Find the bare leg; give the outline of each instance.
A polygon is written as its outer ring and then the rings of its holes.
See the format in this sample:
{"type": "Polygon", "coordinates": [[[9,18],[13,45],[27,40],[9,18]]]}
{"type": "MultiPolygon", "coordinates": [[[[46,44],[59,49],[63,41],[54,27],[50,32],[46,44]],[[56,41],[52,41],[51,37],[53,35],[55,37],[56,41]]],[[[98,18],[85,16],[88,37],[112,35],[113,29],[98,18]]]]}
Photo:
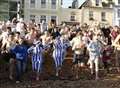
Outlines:
{"type": "Polygon", "coordinates": [[[39,79],[40,73],[38,71],[36,74],[36,80],[39,81],[39,79]]]}
{"type": "Polygon", "coordinates": [[[61,74],[61,66],[59,66],[56,70],[56,76],[60,76],[61,74]]]}
{"type": "Polygon", "coordinates": [[[76,74],[76,79],[80,78],[79,77],[79,63],[75,65],[75,69],[76,71],[74,72],[76,72],[75,76],[76,74]]]}
{"type": "Polygon", "coordinates": [[[116,50],[115,51],[115,55],[116,63],[117,71],[120,72],[120,65],[119,61],[120,55],[119,56],[120,51],[116,50]]]}
{"type": "Polygon", "coordinates": [[[10,58],[9,63],[9,74],[10,72],[9,77],[12,81],[13,79],[13,75],[14,63],[14,59],[12,58],[10,58]]]}
{"type": "Polygon", "coordinates": [[[91,73],[93,76],[94,72],[94,65],[93,61],[90,60],[89,62],[90,66],[91,73]]]}
{"type": "Polygon", "coordinates": [[[39,81],[40,79],[40,75],[42,67],[41,69],[41,63],[40,62],[36,63],[38,64],[36,76],[36,80],[39,81]]]}
{"type": "Polygon", "coordinates": [[[59,76],[59,68],[56,68],[56,76],[59,76]]]}
{"type": "Polygon", "coordinates": [[[96,80],[100,79],[99,78],[98,74],[99,76],[99,59],[97,57],[95,60],[95,66],[96,76],[96,80]]]}

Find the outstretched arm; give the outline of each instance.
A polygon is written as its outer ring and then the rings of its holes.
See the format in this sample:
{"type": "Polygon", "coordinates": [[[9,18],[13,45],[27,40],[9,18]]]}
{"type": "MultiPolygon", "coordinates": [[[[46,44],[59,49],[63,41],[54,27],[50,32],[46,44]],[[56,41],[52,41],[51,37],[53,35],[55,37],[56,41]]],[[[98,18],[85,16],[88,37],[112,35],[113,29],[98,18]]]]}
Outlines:
{"type": "Polygon", "coordinates": [[[118,48],[120,48],[120,44],[118,44],[118,43],[120,39],[120,35],[119,34],[115,40],[112,45],[118,48]]]}
{"type": "Polygon", "coordinates": [[[33,46],[32,46],[27,50],[28,54],[29,54],[33,52],[33,46]]]}

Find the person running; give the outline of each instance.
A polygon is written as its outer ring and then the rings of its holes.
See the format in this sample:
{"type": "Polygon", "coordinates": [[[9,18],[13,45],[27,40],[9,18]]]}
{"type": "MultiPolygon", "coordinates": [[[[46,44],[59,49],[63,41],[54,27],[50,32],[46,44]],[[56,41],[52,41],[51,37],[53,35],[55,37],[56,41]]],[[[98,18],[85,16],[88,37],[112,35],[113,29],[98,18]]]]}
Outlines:
{"type": "Polygon", "coordinates": [[[26,39],[29,45],[33,45],[32,44],[37,34],[35,28],[31,28],[29,32],[29,34],[28,32],[25,36],[25,40],[26,39]]]}
{"type": "Polygon", "coordinates": [[[32,46],[28,49],[28,53],[31,54],[32,58],[32,66],[33,70],[36,74],[36,80],[38,81],[39,80],[39,76],[42,70],[43,56],[44,47],[43,46],[39,40],[35,40],[33,44],[33,46],[32,46]]]}
{"type": "Polygon", "coordinates": [[[1,47],[3,50],[4,46],[3,48],[4,44],[5,42],[6,44],[8,37],[9,33],[11,33],[11,27],[7,27],[7,28],[3,30],[1,35],[0,36],[0,41],[2,41],[2,45],[1,47]]]}
{"type": "Polygon", "coordinates": [[[48,25],[43,19],[42,22],[40,26],[41,26],[40,30],[41,28],[41,33],[44,34],[44,32],[48,30],[48,25]]]}
{"type": "Polygon", "coordinates": [[[64,61],[67,51],[67,50],[70,46],[70,42],[69,41],[67,37],[66,39],[66,35],[62,35],[60,39],[61,41],[62,47],[62,51],[63,55],[62,53],[63,62],[64,61]]]}
{"type": "Polygon", "coordinates": [[[44,35],[41,36],[42,42],[43,45],[46,46],[44,45],[49,46],[50,43],[52,43],[52,37],[51,37],[49,32],[47,30],[46,32],[45,30],[44,35]]]}
{"type": "Polygon", "coordinates": [[[16,58],[16,72],[17,70],[16,79],[16,83],[20,83],[21,79],[21,77],[25,71],[26,70],[27,56],[28,55],[27,52],[28,47],[26,45],[24,39],[20,39],[17,45],[13,48],[11,50],[12,53],[15,54],[16,58]]]}
{"type": "Polygon", "coordinates": [[[16,32],[20,32],[20,36],[23,37],[25,36],[25,32],[26,28],[25,30],[25,24],[23,18],[20,18],[18,23],[16,25],[16,32]]]}
{"type": "Polygon", "coordinates": [[[120,53],[119,55],[120,51],[120,34],[119,34],[114,41],[112,45],[116,48],[115,53],[116,65],[118,72],[120,72],[120,53]]]}
{"type": "Polygon", "coordinates": [[[75,78],[78,79],[79,77],[79,71],[80,67],[84,66],[84,47],[85,45],[83,41],[82,40],[82,35],[80,30],[78,33],[77,31],[76,37],[73,38],[72,41],[70,41],[72,47],[73,53],[74,51],[73,63],[74,67],[73,65],[75,72],[75,78]]]}
{"type": "Polygon", "coordinates": [[[112,48],[110,45],[109,45],[105,46],[105,47],[103,51],[102,57],[102,61],[104,66],[104,69],[109,73],[110,62],[111,60],[112,48]]]}
{"type": "Polygon", "coordinates": [[[8,36],[8,38],[6,42],[5,42],[3,46],[5,49],[3,52],[5,52],[1,54],[4,54],[4,59],[8,59],[9,61],[9,79],[12,80],[13,80],[13,70],[15,66],[14,67],[15,63],[15,54],[13,54],[10,50],[10,49],[15,47],[16,43],[14,41],[14,33],[10,33],[8,36]]]}
{"type": "Polygon", "coordinates": [[[56,68],[56,76],[59,76],[59,71],[60,73],[63,62],[63,50],[62,48],[63,46],[62,42],[59,35],[58,38],[57,36],[53,44],[54,49],[53,53],[53,57],[55,62],[56,68]]]}
{"type": "Polygon", "coordinates": [[[111,26],[111,32],[110,34],[111,38],[113,44],[116,38],[119,34],[119,27],[118,26],[114,26],[113,29],[111,26]]]}
{"type": "Polygon", "coordinates": [[[18,45],[19,41],[20,40],[21,40],[20,32],[15,32],[14,39],[14,40],[18,45]]]}
{"type": "Polygon", "coordinates": [[[98,74],[99,72],[99,61],[101,54],[101,48],[102,50],[100,42],[99,43],[97,35],[94,35],[92,40],[90,42],[87,48],[88,48],[89,54],[89,61],[91,72],[91,74],[94,74],[94,67],[95,69],[95,75],[97,81],[99,78],[98,74]],[[95,68],[94,66],[95,63],[95,68]]]}

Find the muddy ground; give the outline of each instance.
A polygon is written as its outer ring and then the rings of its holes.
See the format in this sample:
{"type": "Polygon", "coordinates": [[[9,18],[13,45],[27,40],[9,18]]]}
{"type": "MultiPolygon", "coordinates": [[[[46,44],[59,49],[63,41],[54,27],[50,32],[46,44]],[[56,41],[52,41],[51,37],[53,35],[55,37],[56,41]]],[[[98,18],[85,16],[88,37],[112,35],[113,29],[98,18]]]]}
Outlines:
{"type": "MultiPolygon", "coordinates": [[[[99,73],[100,78],[99,80],[95,80],[93,75],[90,75],[90,71],[88,67],[82,68],[79,73],[79,79],[77,80],[74,79],[74,76],[71,67],[72,69],[72,66],[71,59],[66,59],[64,62],[62,69],[61,77],[60,78],[53,76],[55,75],[54,66],[52,59],[49,59],[45,61],[44,66],[43,72],[40,78],[42,79],[39,81],[35,81],[34,76],[34,75],[31,71],[31,67],[32,66],[28,67],[27,71],[24,75],[22,79],[22,82],[18,84],[15,83],[15,79],[12,81],[8,79],[8,75],[9,73],[8,69],[9,65],[7,64],[0,64],[0,88],[120,88],[120,73],[118,72],[117,71],[115,67],[111,66],[113,68],[111,68],[109,73],[105,73],[107,72],[101,68],[100,71],[100,75],[99,73]]],[[[29,65],[31,65],[30,62],[29,65]]]]}

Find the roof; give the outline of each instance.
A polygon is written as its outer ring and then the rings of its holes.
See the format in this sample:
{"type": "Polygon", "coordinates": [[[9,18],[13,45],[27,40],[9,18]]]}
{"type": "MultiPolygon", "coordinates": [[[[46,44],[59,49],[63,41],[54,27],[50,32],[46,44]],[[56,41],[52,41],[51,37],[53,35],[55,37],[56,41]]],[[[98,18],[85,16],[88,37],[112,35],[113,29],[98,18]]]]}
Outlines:
{"type": "Polygon", "coordinates": [[[111,9],[110,7],[103,7],[105,6],[99,7],[100,6],[96,7],[98,6],[92,6],[92,4],[91,0],[87,0],[78,8],[81,9],[83,8],[81,7],[87,7],[91,8],[89,7],[95,8],[93,7],[98,8],[100,8],[111,9]]]}
{"type": "Polygon", "coordinates": [[[83,6],[84,7],[90,6],[90,0],[86,0],[79,8],[80,10],[83,6]]]}

